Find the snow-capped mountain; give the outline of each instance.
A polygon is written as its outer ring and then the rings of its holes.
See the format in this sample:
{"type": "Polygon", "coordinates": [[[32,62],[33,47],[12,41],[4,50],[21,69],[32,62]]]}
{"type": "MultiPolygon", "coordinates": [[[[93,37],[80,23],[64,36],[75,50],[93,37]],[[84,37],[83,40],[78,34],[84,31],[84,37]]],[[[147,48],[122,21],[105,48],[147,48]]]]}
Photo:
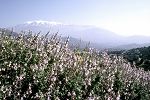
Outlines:
{"type": "Polygon", "coordinates": [[[83,26],[73,25],[67,24],[63,24],[59,22],[55,22],[43,21],[30,21],[26,22],[22,24],[17,25],[13,27],[14,31],[15,31],[19,32],[23,30],[23,31],[27,31],[32,30],[33,32],[37,32],[42,31],[43,34],[49,31],[52,33],[54,33],[58,32],[62,35],[73,35],[72,32],[74,32],[74,31],[78,33],[80,33],[76,31],[81,31],[86,29],[89,27],[85,26],[87,27],[83,26]]]}
{"type": "Polygon", "coordinates": [[[35,26],[39,26],[43,25],[47,26],[52,25],[62,25],[62,23],[56,22],[44,21],[39,21],[41,20],[37,21],[29,21],[25,22],[25,24],[29,24],[35,26]]]}
{"type": "Polygon", "coordinates": [[[57,33],[57,32],[62,36],[68,36],[79,39],[85,41],[87,41],[93,43],[99,44],[109,48],[118,46],[123,45],[132,44],[136,43],[139,44],[146,43],[150,43],[150,37],[138,36],[134,37],[124,37],[116,34],[108,30],[103,29],[98,27],[86,25],[78,25],[64,24],[59,22],[41,21],[29,21],[22,24],[17,25],[13,27],[14,31],[18,32],[23,31],[28,31],[30,30],[36,33],[41,31],[42,34],[45,34],[50,31],[50,33],[57,33]]]}

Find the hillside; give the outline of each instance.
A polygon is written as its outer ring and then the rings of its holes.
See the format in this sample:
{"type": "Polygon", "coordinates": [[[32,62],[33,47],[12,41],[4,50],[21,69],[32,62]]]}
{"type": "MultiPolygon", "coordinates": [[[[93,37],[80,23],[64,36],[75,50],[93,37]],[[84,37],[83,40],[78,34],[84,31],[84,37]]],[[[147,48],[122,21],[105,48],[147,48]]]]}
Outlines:
{"type": "Polygon", "coordinates": [[[118,50],[109,50],[106,52],[110,55],[114,55],[121,56],[126,60],[131,63],[132,66],[135,66],[139,68],[142,68],[147,71],[149,70],[150,72],[150,46],[146,46],[148,47],[143,47],[137,48],[126,50],[127,49],[122,50],[116,49],[118,50]]]}
{"type": "Polygon", "coordinates": [[[83,50],[77,50],[79,49],[72,50],[68,48],[68,41],[61,40],[57,35],[51,35],[50,39],[46,36],[42,36],[30,34],[30,35],[18,34],[17,38],[10,35],[9,36],[7,32],[3,31],[0,34],[0,99],[3,100],[19,100],[23,99],[24,100],[43,100],[47,99],[54,100],[92,100],[109,100],[107,99],[116,100],[149,100],[150,96],[149,92],[150,88],[149,86],[150,82],[150,73],[139,68],[133,67],[120,56],[110,56],[105,52],[101,53],[93,49],[88,48],[83,50]]]}
{"type": "Polygon", "coordinates": [[[134,63],[135,61],[135,65],[139,67],[146,69],[144,70],[149,70],[150,72],[150,46],[148,47],[144,47],[132,49],[127,51],[123,53],[125,60],[126,58],[129,62],[134,63]]]}

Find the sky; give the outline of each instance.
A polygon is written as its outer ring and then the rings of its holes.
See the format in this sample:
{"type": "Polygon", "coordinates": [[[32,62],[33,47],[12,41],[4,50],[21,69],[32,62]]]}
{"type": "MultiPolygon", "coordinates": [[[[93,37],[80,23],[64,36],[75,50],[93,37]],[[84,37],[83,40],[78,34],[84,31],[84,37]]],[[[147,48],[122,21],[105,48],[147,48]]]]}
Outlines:
{"type": "Polygon", "coordinates": [[[139,35],[143,35],[147,36],[148,34],[150,37],[150,0],[0,0],[0,27],[7,27],[12,26],[23,23],[29,21],[35,20],[54,21],[63,23],[67,24],[88,25],[92,25],[100,27],[124,36],[139,35]]]}

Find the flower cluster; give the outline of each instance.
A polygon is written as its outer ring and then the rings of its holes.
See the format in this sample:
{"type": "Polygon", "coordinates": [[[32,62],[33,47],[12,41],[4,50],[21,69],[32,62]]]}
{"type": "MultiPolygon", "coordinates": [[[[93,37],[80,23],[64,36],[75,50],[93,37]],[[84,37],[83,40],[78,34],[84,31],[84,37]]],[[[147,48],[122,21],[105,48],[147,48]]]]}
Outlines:
{"type": "Polygon", "coordinates": [[[27,34],[18,34],[17,36],[9,35],[4,30],[0,34],[0,99],[15,100],[24,100],[28,99],[43,100],[41,99],[54,100],[113,100],[149,100],[150,98],[150,72],[132,66],[120,56],[110,56],[105,52],[100,52],[94,49],[88,48],[84,50],[81,50],[77,48],[73,50],[69,49],[68,44],[68,40],[64,41],[56,34],[48,36],[42,36],[38,34],[34,35],[30,32],[27,34]]]}

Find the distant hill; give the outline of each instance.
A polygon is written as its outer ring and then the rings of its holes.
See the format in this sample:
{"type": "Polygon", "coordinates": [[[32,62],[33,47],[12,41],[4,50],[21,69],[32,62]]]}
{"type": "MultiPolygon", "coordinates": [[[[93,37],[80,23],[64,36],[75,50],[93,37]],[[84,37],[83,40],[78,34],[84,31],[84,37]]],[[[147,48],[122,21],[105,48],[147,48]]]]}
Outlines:
{"type": "MultiPolygon", "coordinates": [[[[74,48],[85,49],[86,47],[90,48],[94,48],[100,50],[104,50],[106,47],[104,44],[92,43],[88,41],[83,41],[83,40],[71,37],[69,37],[69,46],[70,48],[74,48]]],[[[68,38],[66,37],[62,37],[62,39],[66,40],[68,38]]]]}
{"type": "Polygon", "coordinates": [[[123,44],[121,42],[122,36],[120,36],[110,31],[103,29],[102,29],[98,27],[86,25],[71,25],[54,22],[40,21],[30,21],[32,22],[27,22],[23,24],[17,25],[13,27],[14,31],[19,32],[23,30],[24,31],[26,31],[31,30],[36,33],[41,31],[43,34],[48,32],[49,30],[51,34],[52,33],[57,33],[57,32],[64,37],[69,36],[73,38],[74,38],[85,41],[98,44],[105,46],[105,48],[112,47],[115,45],[119,45],[123,44]]]}
{"type": "Polygon", "coordinates": [[[112,50],[129,50],[135,48],[147,47],[150,46],[150,43],[146,43],[140,44],[132,43],[134,44],[129,44],[117,46],[112,48],[112,50]]]}
{"type": "Polygon", "coordinates": [[[23,31],[27,31],[31,30],[35,33],[40,32],[40,31],[44,34],[46,34],[49,30],[51,34],[52,33],[57,33],[57,32],[64,37],[68,37],[67,36],[71,37],[75,39],[81,40],[86,42],[88,43],[89,41],[91,45],[95,45],[92,47],[104,48],[109,49],[107,48],[120,49],[130,49],[134,48],[141,47],[140,45],[146,46],[142,44],[145,44],[150,43],[150,37],[140,36],[124,37],[112,32],[108,30],[93,26],[85,25],[80,25],[66,24],[54,22],[44,21],[31,21],[29,22],[25,22],[25,23],[14,26],[13,27],[14,31],[19,32],[23,30],[23,31]],[[134,45],[135,44],[137,45],[134,45]]]}

